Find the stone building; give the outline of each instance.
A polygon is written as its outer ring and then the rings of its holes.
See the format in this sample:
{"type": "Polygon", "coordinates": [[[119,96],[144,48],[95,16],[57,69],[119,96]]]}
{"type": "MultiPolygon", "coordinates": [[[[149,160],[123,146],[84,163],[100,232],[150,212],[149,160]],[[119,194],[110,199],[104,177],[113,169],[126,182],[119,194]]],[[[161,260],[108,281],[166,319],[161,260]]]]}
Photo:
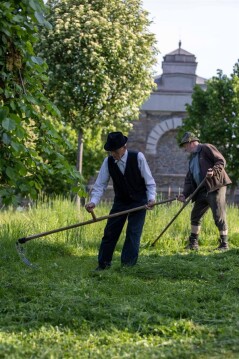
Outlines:
{"type": "MultiPolygon", "coordinates": [[[[165,197],[176,195],[180,192],[183,186],[184,178],[188,168],[188,155],[178,145],[176,139],[178,127],[182,125],[182,120],[186,115],[185,104],[191,104],[191,98],[194,86],[197,84],[204,88],[206,87],[206,79],[201,77],[197,76],[196,71],[197,65],[196,56],[181,48],[181,42],[179,42],[179,48],[164,56],[162,64],[162,74],[155,77],[155,81],[157,88],[151,94],[147,101],[141,106],[139,119],[133,122],[133,127],[128,136],[128,149],[140,151],[144,153],[157,184],[157,193],[165,197]]],[[[105,201],[113,199],[113,188],[111,182],[104,196],[105,201]]],[[[92,178],[89,184],[89,190],[96,179],[92,178]]]]}
{"type": "Polygon", "coordinates": [[[141,151],[145,154],[157,184],[157,192],[166,195],[178,194],[183,186],[184,178],[187,171],[188,163],[188,155],[178,145],[176,139],[178,127],[182,125],[182,120],[186,115],[185,104],[191,104],[191,98],[194,86],[197,84],[203,88],[206,88],[206,79],[196,75],[197,64],[195,55],[181,48],[181,42],[179,42],[179,48],[164,56],[162,64],[162,75],[156,76],[155,81],[157,88],[150,96],[141,108],[139,120],[133,122],[133,130],[129,133],[128,148],[141,151]]]}

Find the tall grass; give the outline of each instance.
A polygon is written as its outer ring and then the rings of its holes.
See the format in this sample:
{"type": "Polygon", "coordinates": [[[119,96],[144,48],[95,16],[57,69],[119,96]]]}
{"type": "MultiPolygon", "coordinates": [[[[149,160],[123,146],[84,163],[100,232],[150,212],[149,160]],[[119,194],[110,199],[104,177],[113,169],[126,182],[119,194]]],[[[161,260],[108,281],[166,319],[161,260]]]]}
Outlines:
{"type": "MultiPolygon", "coordinates": [[[[0,288],[0,358],[141,358],[239,358],[239,249],[239,211],[237,207],[228,206],[228,219],[230,231],[230,250],[224,253],[212,251],[217,246],[218,235],[210,212],[205,216],[200,237],[200,249],[198,253],[192,253],[184,250],[185,243],[190,231],[190,203],[153,247],[149,246],[182,206],[179,202],[159,206],[147,213],[138,264],[131,268],[120,268],[120,253],[123,241],[123,233],[116,248],[112,269],[101,272],[93,272],[97,264],[97,253],[104,227],[106,222],[104,221],[34,239],[25,244],[26,256],[38,266],[34,268],[26,266],[19,257],[15,249],[17,239],[91,219],[91,215],[83,209],[78,211],[72,202],[60,198],[49,203],[39,203],[37,207],[22,211],[11,209],[0,213],[0,267],[1,271],[0,288]]],[[[97,217],[108,214],[109,209],[108,205],[101,205],[94,210],[97,217]]]]}

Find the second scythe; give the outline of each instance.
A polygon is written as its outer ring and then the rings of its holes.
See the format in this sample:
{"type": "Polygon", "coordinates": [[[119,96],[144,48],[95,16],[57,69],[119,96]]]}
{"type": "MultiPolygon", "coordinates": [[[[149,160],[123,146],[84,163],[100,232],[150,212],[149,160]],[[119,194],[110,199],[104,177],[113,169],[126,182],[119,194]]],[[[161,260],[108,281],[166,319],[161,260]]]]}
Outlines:
{"type": "Polygon", "coordinates": [[[154,241],[151,245],[151,247],[155,246],[156,243],[160,238],[166,231],[178,216],[188,204],[195,195],[204,184],[206,177],[200,182],[200,183],[193,193],[188,197],[181,208],[172,219],[159,235],[154,241]]]}

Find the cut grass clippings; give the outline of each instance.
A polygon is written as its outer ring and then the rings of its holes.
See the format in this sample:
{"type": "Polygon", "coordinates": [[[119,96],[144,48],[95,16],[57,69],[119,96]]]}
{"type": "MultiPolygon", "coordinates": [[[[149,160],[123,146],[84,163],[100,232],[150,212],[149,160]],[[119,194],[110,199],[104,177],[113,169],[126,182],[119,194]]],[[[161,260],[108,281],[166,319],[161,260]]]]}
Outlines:
{"type": "MultiPolygon", "coordinates": [[[[138,264],[131,268],[120,268],[120,253],[123,241],[123,233],[116,248],[111,269],[100,272],[94,272],[97,262],[98,249],[105,224],[105,221],[31,240],[23,246],[29,259],[38,266],[35,269],[27,266],[20,260],[15,248],[15,242],[19,238],[69,225],[91,219],[89,214],[83,209],[78,211],[73,203],[62,199],[58,199],[49,204],[43,203],[34,208],[22,212],[11,209],[1,212],[0,255],[1,276],[0,283],[0,358],[16,359],[27,358],[91,358],[95,359],[112,358],[201,358],[239,358],[239,209],[233,206],[228,207],[228,219],[230,231],[230,250],[222,253],[212,250],[217,246],[218,234],[209,212],[204,219],[200,239],[200,251],[196,253],[184,250],[185,242],[190,230],[190,205],[185,209],[160,239],[154,247],[150,245],[180,208],[181,204],[175,202],[168,205],[159,206],[147,214],[138,264]]],[[[109,208],[106,204],[96,208],[95,213],[97,217],[108,214],[109,208]]]]}

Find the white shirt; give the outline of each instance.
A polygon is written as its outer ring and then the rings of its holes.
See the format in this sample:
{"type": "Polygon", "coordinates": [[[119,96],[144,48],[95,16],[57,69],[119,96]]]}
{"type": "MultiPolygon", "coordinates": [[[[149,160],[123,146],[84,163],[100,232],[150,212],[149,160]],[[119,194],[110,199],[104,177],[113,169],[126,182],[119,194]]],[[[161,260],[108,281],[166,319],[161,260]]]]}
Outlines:
{"type": "MultiPolygon", "coordinates": [[[[90,202],[92,202],[96,205],[98,204],[102,196],[108,185],[110,178],[108,167],[108,157],[104,159],[104,160],[99,172],[98,176],[94,185],[91,192],[91,198],[90,202]]],[[[146,192],[148,201],[155,200],[156,196],[156,184],[144,155],[142,152],[138,152],[137,161],[138,159],[138,166],[142,177],[144,178],[146,187],[146,192]]],[[[128,152],[127,149],[121,159],[116,162],[122,174],[124,174],[127,160],[128,156],[128,152]]]]}

